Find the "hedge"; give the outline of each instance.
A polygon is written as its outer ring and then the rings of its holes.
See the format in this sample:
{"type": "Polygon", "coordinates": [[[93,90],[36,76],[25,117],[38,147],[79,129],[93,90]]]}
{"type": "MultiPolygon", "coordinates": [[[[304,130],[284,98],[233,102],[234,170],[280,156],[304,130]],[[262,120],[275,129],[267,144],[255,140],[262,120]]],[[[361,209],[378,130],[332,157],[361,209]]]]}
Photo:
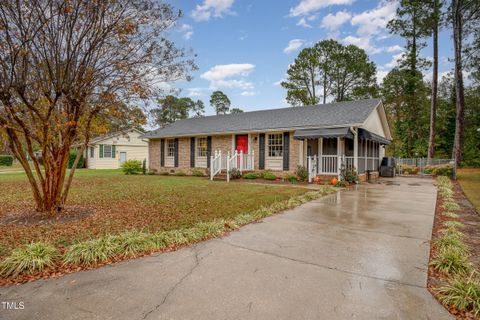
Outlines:
{"type": "Polygon", "coordinates": [[[7,155],[0,155],[0,166],[12,166],[13,162],[13,156],[7,155]]]}
{"type": "MultiPolygon", "coordinates": [[[[74,151],[69,154],[68,167],[70,169],[72,168],[74,163],[77,156],[77,152],[74,151]]],[[[78,165],[77,163],[77,168],[83,168],[84,166],[84,159],[83,155],[82,155],[79,160],[78,165]]]]}

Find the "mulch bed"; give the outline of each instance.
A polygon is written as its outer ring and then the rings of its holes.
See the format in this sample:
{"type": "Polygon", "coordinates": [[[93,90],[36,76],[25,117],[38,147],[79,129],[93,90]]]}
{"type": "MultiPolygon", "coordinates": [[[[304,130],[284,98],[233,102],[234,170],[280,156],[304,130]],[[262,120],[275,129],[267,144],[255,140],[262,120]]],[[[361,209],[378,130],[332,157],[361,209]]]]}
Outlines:
{"type": "Polygon", "coordinates": [[[50,215],[36,211],[32,208],[28,208],[10,213],[0,218],[0,225],[40,225],[54,223],[56,224],[61,223],[65,223],[77,220],[81,220],[94,214],[96,209],[92,208],[87,208],[79,206],[71,206],[64,208],[62,214],[50,215]]]}
{"type": "MultiPolygon", "coordinates": [[[[432,233],[432,241],[439,237],[439,233],[444,222],[451,220],[460,222],[465,225],[461,230],[465,235],[464,243],[470,248],[471,254],[470,260],[478,271],[480,268],[480,215],[466,197],[457,181],[452,181],[454,192],[454,199],[461,209],[456,213],[460,216],[457,218],[450,218],[443,215],[443,201],[440,195],[437,195],[437,201],[433,228],[432,233]]],[[[445,283],[447,279],[444,274],[435,270],[433,267],[429,266],[427,288],[437,300],[439,298],[434,288],[440,287],[445,283]]],[[[466,319],[470,320],[477,319],[470,313],[460,311],[452,307],[447,310],[458,319],[466,319]]],[[[430,255],[430,262],[436,252],[432,245],[430,255]]]]}

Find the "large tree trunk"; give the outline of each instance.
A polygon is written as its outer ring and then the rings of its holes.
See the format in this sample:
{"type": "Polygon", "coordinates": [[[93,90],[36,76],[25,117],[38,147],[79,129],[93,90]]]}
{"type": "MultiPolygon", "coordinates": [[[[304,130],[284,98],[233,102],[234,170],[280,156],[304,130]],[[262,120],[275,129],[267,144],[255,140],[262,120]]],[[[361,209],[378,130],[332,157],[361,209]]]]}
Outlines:
{"type": "Polygon", "coordinates": [[[436,123],[437,98],[438,84],[438,25],[439,13],[438,0],[433,0],[433,13],[434,17],[433,26],[433,69],[431,99],[430,122],[429,142],[428,151],[428,162],[430,165],[435,154],[435,145],[436,123]]]}
{"type": "Polygon", "coordinates": [[[462,68],[462,30],[463,26],[462,15],[462,10],[463,0],[453,0],[452,6],[453,22],[454,55],[455,57],[455,71],[454,71],[456,95],[456,112],[455,131],[453,151],[452,155],[455,160],[456,166],[460,165],[461,161],[464,139],[465,108],[464,88],[462,68]]]}

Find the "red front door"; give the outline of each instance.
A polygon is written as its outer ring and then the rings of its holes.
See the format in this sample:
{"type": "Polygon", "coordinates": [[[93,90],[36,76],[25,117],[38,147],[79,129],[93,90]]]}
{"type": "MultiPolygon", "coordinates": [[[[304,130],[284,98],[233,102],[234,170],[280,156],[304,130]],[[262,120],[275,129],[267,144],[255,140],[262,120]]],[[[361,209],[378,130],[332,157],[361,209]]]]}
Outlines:
{"type": "Polygon", "coordinates": [[[239,154],[242,150],[243,154],[247,154],[248,152],[248,135],[237,135],[236,138],[236,150],[239,154]]]}

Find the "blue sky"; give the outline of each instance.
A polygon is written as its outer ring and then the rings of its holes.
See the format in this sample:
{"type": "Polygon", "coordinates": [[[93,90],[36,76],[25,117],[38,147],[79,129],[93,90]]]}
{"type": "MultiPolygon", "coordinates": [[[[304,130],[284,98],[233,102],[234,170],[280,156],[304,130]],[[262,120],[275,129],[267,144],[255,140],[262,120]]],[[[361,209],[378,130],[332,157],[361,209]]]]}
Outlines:
{"type": "MultiPolygon", "coordinates": [[[[397,1],[343,0],[204,0],[179,0],[171,2],[175,8],[183,10],[184,15],[169,36],[180,46],[191,49],[197,54],[196,62],[199,69],[192,74],[194,78],[191,82],[182,81],[169,84],[175,88],[181,89],[180,96],[187,96],[205,101],[207,115],[215,114],[208,101],[213,90],[221,90],[229,96],[233,107],[238,107],[246,111],[284,107],[289,105],[285,102],[286,92],[278,83],[285,77],[287,68],[301,49],[320,40],[332,38],[346,44],[354,44],[365,49],[377,66],[379,81],[395,65],[395,61],[402,53],[404,42],[401,38],[389,34],[385,27],[387,21],[394,17],[397,6],[397,1]]],[[[453,55],[449,30],[440,33],[440,75],[451,70],[451,64],[447,59],[453,55]]],[[[427,46],[422,53],[427,58],[431,57],[431,47],[427,46]]],[[[425,70],[426,78],[431,77],[431,70],[425,70]]],[[[428,44],[432,41],[427,39],[428,44]]]]}

